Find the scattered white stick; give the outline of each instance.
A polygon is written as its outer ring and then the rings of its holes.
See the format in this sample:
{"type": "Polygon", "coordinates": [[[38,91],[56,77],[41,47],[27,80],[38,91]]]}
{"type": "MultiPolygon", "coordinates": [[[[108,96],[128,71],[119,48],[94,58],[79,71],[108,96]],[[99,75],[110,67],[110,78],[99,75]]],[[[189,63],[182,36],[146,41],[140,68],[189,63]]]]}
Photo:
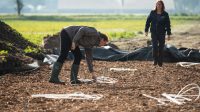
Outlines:
{"type": "MultiPolygon", "coordinates": [[[[166,94],[169,96],[173,98],[176,98],[180,100],[182,99],[183,100],[192,101],[192,99],[188,98],[185,97],[188,95],[180,95],[178,96],[174,94],[166,94]]],[[[196,95],[189,95],[192,96],[198,96],[196,95]]],[[[165,94],[167,93],[162,93],[165,94]]]]}
{"type": "Polygon", "coordinates": [[[110,68],[110,71],[122,72],[127,71],[135,72],[137,69],[124,68],[110,68]]]}
{"type": "Polygon", "coordinates": [[[178,92],[178,94],[171,94],[163,93],[162,96],[166,98],[159,98],[153,97],[149,95],[143,94],[143,96],[153,99],[157,100],[160,103],[157,105],[167,105],[168,102],[171,102],[179,105],[183,105],[186,101],[192,101],[192,99],[187,97],[196,97],[194,101],[198,100],[200,96],[200,88],[197,84],[191,83],[193,84],[189,84],[187,85],[178,92]],[[198,90],[198,94],[196,95],[189,95],[185,93],[188,93],[190,91],[195,91],[193,90],[198,90]]]}
{"type": "Polygon", "coordinates": [[[157,104],[160,105],[166,105],[166,103],[164,102],[169,101],[169,100],[163,98],[159,98],[153,97],[149,95],[145,94],[143,94],[143,96],[156,100],[161,104],[157,104]]]}
{"type": "Polygon", "coordinates": [[[107,84],[113,84],[117,82],[118,82],[118,80],[114,78],[104,77],[106,76],[99,76],[101,77],[97,77],[96,82],[99,83],[104,84],[102,83],[107,84]]]}
{"type": "Polygon", "coordinates": [[[78,79],[82,82],[88,84],[90,84],[94,82],[94,79],[78,79]]]}
{"type": "Polygon", "coordinates": [[[118,80],[113,78],[102,76],[100,76],[96,78],[96,81],[93,80],[95,79],[79,79],[80,81],[84,83],[88,83],[89,84],[94,82],[104,84],[113,84],[117,82],[118,82],[118,80]]]}
{"type": "Polygon", "coordinates": [[[167,97],[165,98],[170,99],[168,100],[179,105],[181,105],[183,102],[178,101],[177,99],[172,97],[169,95],[165,93],[163,93],[162,96],[167,97]]]}
{"type": "Polygon", "coordinates": [[[176,65],[176,66],[187,67],[185,68],[197,65],[200,65],[200,63],[187,62],[178,62],[176,65]]]}
{"type": "MultiPolygon", "coordinates": [[[[197,84],[194,83],[186,85],[184,88],[181,89],[177,95],[177,96],[183,95],[189,91],[193,90],[193,89],[198,89],[198,95],[196,95],[198,97],[195,99],[195,101],[198,100],[200,96],[200,87],[197,84]],[[189,89],[186,89],[186,88],[189,88],[189,89]],[[194,86],[193,88],[192,86],[194,86]],[[190,89],[189,87],[191,87],[190,89]],[[186,89],[186,90],[185,89],[186,89]],[[185,90],[185,91],[184,90],[185,90]]],[[[194,96],[194,95],[185,95],[185,96],[194,96]]]]}
{"type": "Polygon", "coordinates": [[[81,92],[74,92],[76,93],[68,94],[35,94],[31,96],[34,98],[41,97],[53,99],[71,99],[86,100],[98,100],[102,98],[104,96],[99,94],[93,95],[88,95],[81,92]]]}

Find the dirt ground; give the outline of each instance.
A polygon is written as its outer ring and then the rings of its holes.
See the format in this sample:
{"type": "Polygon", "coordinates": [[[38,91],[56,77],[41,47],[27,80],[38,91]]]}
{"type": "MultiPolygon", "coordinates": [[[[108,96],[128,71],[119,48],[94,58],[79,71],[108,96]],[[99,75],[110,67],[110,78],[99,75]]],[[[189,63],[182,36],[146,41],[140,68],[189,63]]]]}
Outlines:
{"type": "MultiPolygon", "coordinates": [[[[45,111],[50,112],[99,112],[154,112],[200,112],[200,100],[188,102],[181,106],[171,103],[167,106],[161,106],[157,105],[157,101],[143,96],[145,94],[159,98],[163,92],[177,94],[182,88],[188,84],[195,83],[200,85],[200,66],[187,68],[179,67],[174,63],[164,63],[164,67],[154,67],[150,61],[139,61],[117,62],[94,61],[95,70],[96,76],[105,76],[118,79],[118,82],[114,84],[98,84],[96,83],[73,86],[69,84],[69,78],[71,61],[66,61],[61,72],[60,77],[62,80],[66,81],[66,85],[56,85],[48,82],[51,70],[48,65],[43,65],[37,70],[31,72],[11,73],[6,74],[0,77],[0,111],[3,112],[19,111],[32,112],[32,111],[41,112],[45,111]],[[30,97],[33,94],[60,94],[73,93],[76,92],[82,92],[86,94],[102,94],[104,97],[96,101],[86,100],[77,100],[57,99],[35,98],[30,97]],[[108,70],[113,67],[120,68],[125,68],[138,69],[134,72],[115,72],[108,70]]],[[[200,33],[198,29],[200,28],[199,24],[194,24],[198,26],[188,26],[187,28],[183,27],[181,31],[179,30],[175,31],[171,40],[167,42],[179,47],[186,47],[200,49],[200,33]]],[[[146,38],[143,37],[139,39],[123,40],[114,43],[120,46],[121,49],[131,50],[141,46],[146,46],[146,38]]],[[[88,72],[86,62],[82,60],[79,75],[80,78],[91,78],[91,76],[88,72]]]]}
{"type": "MultiPolygon", "coordinates": [[[[180,25],[175,28],[172,27],[172,33],[170,41],[166,40],[166,44],[170,44],[176,46],[178,48],[184,47],[187,48],[200,49],[200,22],[191,22],[193,23],[188,23],[180,25]]],[[[141,34],[136,37],[137,38],[129,39],[123,39],[119,41],[119,40],[111,42],[120,47],[120,49],[127,50],[131,51],[138,48],[147,46],[147,41],[150,40],[150,34],[146,37],[145,38],[144,34],[141,34]]]]}
{"type": "MultiPolygon", "coordinates": [[[[47,65],[42,66],[39,70],[29,73],[24,73],[8,74],[1,76],[0,83],[0,97],[1,103],[0,105],[1,111],[42,111],[55,112],[59,111],[64,112],[98,112],[102,111],[106,112],[111,111],[117,112],[128,111],[154,111],[161,111],[159,112],[168,111],[186,111],[184,112],[193,111],[200,112],[200,100],[196,101],[189,102],[181,106],[175,104],[171,104],[168,106],[158,106],[156,101],[149,98],[143,96],[142,94],[146,94],[151,95],[156,97],[160,97],[163,92],[176,94],[182,88],[188,84],[195,83],[199,85],[200,75],[200,67],[186,68],[178,67],[173,63],[165,63],[163,68],[158,67],[154,67],[151,62],[132,61],[126,62],[112,62],[94,61],[96,73],[99,76],[106,76],[118,79],[117,83],[113,85],[103,84],[85,84],[77,86],[71,86],[69,83],[70,66],[71,62],[66,62],[61,72],[61,79],[68,83],[65,85],[57,85],[49,83],[48,82],[50,71],[51,71],[47,65]],[[37,98],[31,98],[31,94],[60,94],[73,93],[75,92],[82,92],[86,94],[102,94],[103,98],[99,100],[95,101],[79,100],[55,99],[37,98]],[[108,71],[112,67],[116,67],[133,68],[138,70],[134,72],[118,72],[108,71]]],[[[81,64],[81,69],[79,74],[80,78],[92,78],[87,72],[87,68],[84,60],[81,64]]]]}

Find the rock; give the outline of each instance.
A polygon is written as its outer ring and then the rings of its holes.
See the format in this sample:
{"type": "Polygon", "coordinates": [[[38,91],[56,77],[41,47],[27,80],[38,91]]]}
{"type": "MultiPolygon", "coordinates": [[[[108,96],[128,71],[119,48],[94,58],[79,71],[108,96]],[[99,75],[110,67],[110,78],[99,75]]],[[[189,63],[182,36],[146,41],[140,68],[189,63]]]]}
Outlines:
{"type": "Polygon", "coordinates": [[[53,35],[47,35],[47,36],[43,38],[43,48],[46,49],[59,49],[60,45],[60,42],[59,33],[57,33],[53,35]]]}

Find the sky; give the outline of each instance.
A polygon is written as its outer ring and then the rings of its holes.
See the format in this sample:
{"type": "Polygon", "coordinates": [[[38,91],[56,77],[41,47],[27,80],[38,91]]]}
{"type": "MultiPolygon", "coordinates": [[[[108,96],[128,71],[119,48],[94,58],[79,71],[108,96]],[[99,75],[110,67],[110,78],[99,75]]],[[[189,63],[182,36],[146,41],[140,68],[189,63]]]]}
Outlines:
{"type": "MultiPolygon", "coordinates": [[[[122,8],[121,4],[121,0],[59,0],[58,7],[61,9],[86,9],[90,8],[97,9],[118,9],[122,8]]],[[[156,0],[124,0],[124,8],[129,9],[150,9],[154,8],[156,0]]],[[[163,0],[166,6],[166,9],[174,9],[174,7],[173,0],[163,0]]]]}
{"type": "MultiPolygon", "coordinates": [[[[85,10],[83,9],[89,9],[90,12],[97,9],[106,9],[104,10],[113,9],[129,9],[137,11],[146,11],[154,8],[157,0],[124,0],[124,5],[122,8],[122,0],[31,0],[21,0],[23,1],[25,6],[24,5],[23,11],[26,12],[49,12],[68,11],[73,11],[68,9],[77,9],[83,11],[85,10]],[[33,5],[36,4],[38,5],[33,5]]],[[[0,0],[0,13],[5,12],[15,12],[16,6],[15,0],[0,0]]],[[[173,0],[163,0],[165,4],[166,10],[174,10],[174,5],[173,0]]]]}

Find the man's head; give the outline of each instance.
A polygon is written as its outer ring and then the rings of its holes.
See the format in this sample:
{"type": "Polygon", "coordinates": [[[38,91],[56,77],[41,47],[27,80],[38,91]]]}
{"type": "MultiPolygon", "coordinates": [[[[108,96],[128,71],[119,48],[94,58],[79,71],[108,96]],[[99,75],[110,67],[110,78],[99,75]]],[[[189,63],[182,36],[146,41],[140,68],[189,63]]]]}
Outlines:
{"type": "Polygon", "coordinates": [[[100,32],[99,33],[101,39],[100,40],[99,46],[105,46],[107,44],[108,40],[108,39],[107,35],[104,34],[100,32]]]}

